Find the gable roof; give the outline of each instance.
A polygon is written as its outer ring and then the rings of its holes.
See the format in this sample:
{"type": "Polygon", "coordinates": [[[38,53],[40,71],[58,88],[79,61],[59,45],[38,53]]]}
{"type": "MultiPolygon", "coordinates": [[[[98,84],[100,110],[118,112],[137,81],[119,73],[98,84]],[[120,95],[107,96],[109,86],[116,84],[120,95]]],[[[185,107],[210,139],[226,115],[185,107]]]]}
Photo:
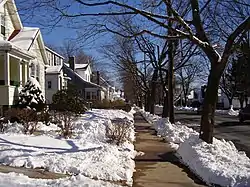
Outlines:
{"type": "MultiPolygon", "coordinates": [[[[64,72],[65,70],[69,72],[73,75],[85,85],[91,86],[86,88],[94,87],[97,88],[106,89],[104,88],[103,87],[92,82],[89,82],[83,79],[79,74],[74,71],[68,66],[67,65],[65,62],[63,65],[64,72]]],[[[71,76],[69,75],[68,75],[69,77],[71,76]]]]}
{"type": "Polygon", "coordinates": [[[26,50],[29,51],[29,50],[35,39],[36,39],[39,32],[39,28],[24,27],[23,29],[22,29],[18,32],[12,33],[12,37],[14,34],[16,35],[14,37],[10,38],[9,38],[12,43],[20,47],[21,48],[26,50]]]}
{"type": "Polygon", "coordinates": [[[45,50],[45,46],[43,42],[42,36],[39,28],[33,27],[23,27],[22,29],[18,31],[19,30],[14,31],[9,38],[9,41],[13,43],[15,45],[24,50],[29,51],[31,47],[35,41],[36,39],[38,42],[40,51],[41,51],[43,59],[46,65],[48,62],[45,50]]]}

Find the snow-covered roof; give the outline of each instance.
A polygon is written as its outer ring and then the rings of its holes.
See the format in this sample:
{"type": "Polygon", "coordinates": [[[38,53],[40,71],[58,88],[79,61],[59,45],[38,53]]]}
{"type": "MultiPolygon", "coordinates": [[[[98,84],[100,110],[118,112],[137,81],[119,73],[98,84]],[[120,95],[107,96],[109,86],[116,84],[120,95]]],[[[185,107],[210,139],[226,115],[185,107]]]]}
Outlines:
{"type": "Polygon", "coordinates": [[[31,55],[26,51],[17,46],[11,42],[10,41],[0,40],[0,50],[4,51],[8,50],[6,51],[14,50],[18,53],[26,57],[27,58],[31,59],[35,57],[31,55]]]}
{"type": "Polygon", "coordinates": [[[87,84],[89,84],[93,86],[100,87],[98,88],[106,89],[104,88],[103,87],[92,82],[89,82],[82,78],[79,74],[74,71],[65,63],[64,64],[65,66],[63,67],[65,67],[70,71],[83,82],[87,84]]]}
{"type": "MultiPolygon", "coordinates": [[[[87,68],[89,64],[75,64],[75,69],[86,69],[87,68]]],[[[70,67],[68,63],[66,63],[64,64],[68,67],[70,67]]]]}
{"type": "Polygon", "coordinates": [[[39,30],[39,28],[33,27],[25,27],[23,28],[22,28],[16,36],[10,40],[12,43],[21,48],[28,51],[30,48],[30,47],[38,34],[39,30]]]}
{"type": "Polygon", "coordinates": [[[1,50],[11,50],[13,48],[13,44],[11,42],[3,40],[0,40],[0,46],[1,50]]]}
{"type": "Polygon", "coordinates": [[[50,66],[46,68],[46,73],[52,74],[56,73],[60,73],[61,69],[62,69],[62,65],[58,65],[60,66],[50,66]]]}

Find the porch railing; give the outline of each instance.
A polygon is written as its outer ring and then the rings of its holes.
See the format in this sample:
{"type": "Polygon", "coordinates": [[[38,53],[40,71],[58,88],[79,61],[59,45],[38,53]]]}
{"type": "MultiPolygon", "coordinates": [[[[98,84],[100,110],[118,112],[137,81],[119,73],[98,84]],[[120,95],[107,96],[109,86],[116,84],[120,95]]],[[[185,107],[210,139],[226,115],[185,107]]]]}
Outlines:
{"type": "MultiPolygon", "coordinates": [[[[19,87],[20,86],[20,82],[18,81],[14,81],[10,80],[10,85],[13,86],[19,87]]],[[[0,85],[5,85],[5,81],[4,80],[0,80],[0,85]]]]}

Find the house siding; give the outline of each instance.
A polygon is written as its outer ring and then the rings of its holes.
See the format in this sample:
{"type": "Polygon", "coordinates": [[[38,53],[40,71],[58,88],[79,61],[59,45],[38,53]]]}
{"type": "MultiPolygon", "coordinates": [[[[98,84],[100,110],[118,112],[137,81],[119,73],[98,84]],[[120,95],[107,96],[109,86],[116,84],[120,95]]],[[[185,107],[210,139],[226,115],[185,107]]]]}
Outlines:
{"type": "Polygon", "coordinates": [[[55,93],[59,90],[60,90],[60,74],[46,74],[46,84],[45,82],[46,90],[46,103],[50,104],[51,102],[52,104],[52,98],[55,93]],[[48,82],[51,81],[51,88],[48,88],[48,82]]]}
{"type": "MultiPolygon", "coordinates": [[[[36,59],[32,60],[31,63],[33,63],[35,66],[35,75],[37,78],[37,69],[36,69],[38,66],[39,70],[39,81],[42,91],[44,97],[45,95],[45,65],[44,60],[42,56],[41,50],[39,45],[37,39],[36,39],[29,50],[32,55],[36,56],[36,59]]],[[[31,74],[31,71],[30,72],[31,74]]]]}
{"type": "Polygon", "coordinates": [[[0,36],[0,40],[4,40],[8,38],[9,38],[9,37],[12,33],[15,30],[12,22],[10,16],[10,14],[7,8],[6,7],[6,3],[4,6],[0,7],[0,13],[1,15],[5,15],[5,29],[6,27],[5,31],[6,35],[5,33],[5,38],[1,33],[0,36]]]}
{"type": "Polygon", "coordinates": [[[80,75],[83,79],[89,82],[91,81],[91,75],[92,73],[90,67],[89,66],[85,69],[76,69],[76,73],[80,75]]]}

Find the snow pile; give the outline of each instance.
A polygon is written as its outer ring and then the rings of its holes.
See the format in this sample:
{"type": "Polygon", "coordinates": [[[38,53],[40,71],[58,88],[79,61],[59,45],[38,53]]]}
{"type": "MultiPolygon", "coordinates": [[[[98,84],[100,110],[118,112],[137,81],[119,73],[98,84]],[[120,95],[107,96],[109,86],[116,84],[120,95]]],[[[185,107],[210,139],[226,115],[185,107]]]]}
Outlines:
{"type": "Polygon", "coordinates": [[[238,116],[239,114],[239,110],[234,110],[230,108],[229,110],[216,110],[215,113],[220,114],[234,116],[238,116]]]}
{"type": "Polygon", "coordinates": [[[238,116],[239,114],[239,110],[236,110],[236,111],[232,109],[229,109],[228,114],[228,115],[233,116],[238,116]]]}
{"type": "Polygon", "coordinates": [[[162,114],[163,110],[163,106],[161,105],[155,105],[155,114],[162,114]]]}
{"type": "Polygon", "coordinates": [[[131,108],[130,112],[127,112],[131,115],[133,115],[138,111],[136,107],[135,106],[131,108]]]}
{"type": "Polygon", "coordinates": [[[106,187],[119,187],[119,185],[113,184],[111,183],[98,180],[95,180],[85,177],[82,175],[73,176],[68,178],[52,180],[50,178],[49,180],[43,179],[36,179],[30,178],[22,174],[13,173],[3,174],[5,173],[0,173],[0,187],[42,187],[40,186],[47,187],[55,186],[58,187],[67,187],[71,186],[84,187],[88,186],[89,187],[101,187],[99,186],[106,187]]]}
{"type": "Polygon", "coordinates": [[[24,130],[24,126],[23,125],[16,122],[12,123],[8,122],[10,123],[4,124],[4,132],[7,133],[14,134],[16,133],[21,134],[19,133],[23,134],[24,130]]]}
{"type": "Polygon", "coordinates": [[[160,116],[155,115],[151,114],[148,112],[146,112],[142,109],[139,110],[143,116],[148,122],[153,124],[160,119],[160,116]]]}
{"type": "Polygon", "coordinates": [[[199,109],[195,108],[186,106],[184,107],[180,106],[182,107],[175,107],[176,110],[187,111],[196,111],[199,109]]]}
{"type": "Polygon", "coordinates": [[[238,116],[239,114],[239,110],[235,110],[233,109],[233,105],[231,105],[229,110],[217,110],[214,112],[221,114],[226,114],[232,116],[238,116]]]}
{"type": "Polygon", "coordinates": [[[205,182],[210,185],[216,184],[227,187],[246,187],[250,186],[250,160],[244,152],[238,151],[232,142],[223,140],[219,140],[214,137],[213,144],[208,144],[200,139],[199,138],[199,134],[192,129],[181,123],[171,124],[168,119],[164,119],[148,114],[147,112],[141,111],[143,115],[147,120],[153,124],[159,135],[168,140],[170,145],[173,148],[177,149],[177,154],[185,165],[186,165],[197,175],[205,182]]]}
{"type": "Polygon", "coordinates": [[[43,168],[49,171],[59,173],[66,173],[74,175],[82,175],[86,177],[108,181],[127,181],[128,184],[132,185],[132,178],[135,165],[133,159],[136,153],[134,150],[133,142],[127,141],[119,146],[107,143],[106,131],[106,127],[109,121],[115,118],[118,118],[129,121],[130,127],[128,131],[130,139],[134,140],[135,135],[132,115],[120,110],[93,110],[81,116],[75,123],[73,132],[74,134],[71,139],[61,139],[57,137],[58,132],[56,132],[57,128],[55,125],[53,127],[40,125],[39,130],[44,132],[46,134],[37,136],[33,135],[15,134],[14,131],[10,131],[4,134],[0,134],[0,141],[1,145],[0,150],[0,163],[4,165],[32,168],[43,168]]]}
{"type": "Polygon", "coordinates": [[[179,149],[177,151],[178,155],[180,156],[185,165],[186,165],[204,180],[208,184],[215,184],[223,186],[238,187],[245,187],[250,186],[250,160],[244,152],[239,152],[231,141],[219,140],[214,137],[213,144],[208,144],[204,141],[200,140],[198,136],[193,136],[180,145],[179,149]]]}
{"type": "Polygon", "coordinates": [[[153,124],[154,127],[157,132],[157,134],[167,140],[168,140],[171,145],[172,148],[176,149],[180,146],[178,145],[183,142],[193,135],[197,135],[198,133],[192,129],[187,127],[187,126],[180,124],[182,123],[172,124],[170,123],[168,118],[162,118],[156,115],[150,114],[149,112],[141,111],[144,117],[149,123],[153,124]]]}
{"type": "Polygon", "coordinates": [[[178,148],[178,145],[182,143],[188,139],[190,137],[194,135],[198,135],[198,133],[192,129],[184,125],[179,125],[171,124],[167,118],[160,118],[159,120],[154,123],[154,127],[157,132],[158,136],[159,135],[170,142],[173,148],[178,148]]]}

